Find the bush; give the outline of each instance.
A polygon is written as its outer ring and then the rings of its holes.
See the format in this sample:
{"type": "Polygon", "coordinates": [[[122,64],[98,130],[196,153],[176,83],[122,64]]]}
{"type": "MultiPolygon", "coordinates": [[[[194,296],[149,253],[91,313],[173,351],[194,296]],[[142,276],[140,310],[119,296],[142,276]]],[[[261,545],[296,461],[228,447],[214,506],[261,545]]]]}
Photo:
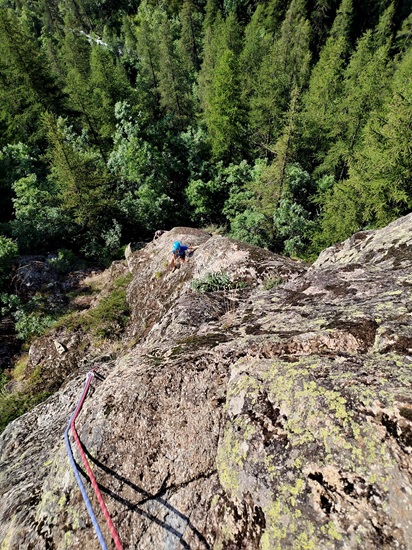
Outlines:
{"type": "Polygon", "coordinates": [[[70,313],[58,319],[54,325],[56,328],[62,326],[73,331],[80,330],[88,332],[93,336],[103,338],[112,338],[119,337],[123,331],[129,319],[130,309],[126,300],[126,289],[131,279],[131,275],[127,275],[118,279],[115,283],[115,287],[113,291],[103,298],[95,308],[80,316],[77,312],[70,313]]]}
{"type": "Polygon", "coordinates": [[[215,273],[209,273],[204,276],[203,279],[193,279],[191,283],[191,288],[196,292],[202,293],[244,288],[247,284],[243,282],[233,282],[230,277],[226,272],[217,272],[215,273]]]}
{"type": "Polygon", "coordinates": [[[13,294],[8,294],[4,293],[0,295],[0,311],[2,315],[11,314],[15,320],[16,337],[24,341],[31,341],[33,338],[42,334],[54,323],[54,318],[50,315],[45,314],[40,310],[43,306],[42,297],[35,297],[27,303],[23,304],[19,297],[13,294]]]}
{"type": "Polygon", "coordinates": [[[10,275],[11,268],[14,261],[18,255],[18,247],[16,243],[11,239],[0,235],[0,287],[3,287],[10,275]]]}
{"type": "Polygon", "coordinates": [[[130,310],[126,300],[126,289],[132,277],[128,275],[117,280],[115,289],[107,296],[101,300],[97,307],[89,312],[82,323],[83,328],[91,331],[94,336],[105,338],[112,338],[121,334],[125,327],[129,318],[130,310]]]}
{"type": "Polygon", "coordinates": [[[263,286],[265,290],[270,290],[278,286],[283,283],[283,279],[280,277],[272,277],[268,278],[264,281],[263,286]]]}
{"type": "Polygon", "coordinates": [[[48,262],[51,266],[59,272],[63,274],[69,273],[69,272],[77,267],[79,263],[77,256],[71,250],[65,249],[59,249],[56,258],[51,258],[48,262]]]}
{"type": "Polygon", "coordinates": [[[13,315],[16,321],[15,326],[17,337],[22,340],[27,342],[31,341],[34,337],[42,335],[46,330],[52,326],[54,322],[54,318],[49,315],[44,315],[36,311],[28,312],[23,308],[17,310],[13,315]]]}
{"type": "Polygon", "coordinates": [[[43,392],[33,395],[21,392],[15,393],[8,393],[3,390],[0,393],[0,434],[4,430],[9,423],[31,409],[36,405],[46,399],[51,394],[48,392],[43,392]]]}

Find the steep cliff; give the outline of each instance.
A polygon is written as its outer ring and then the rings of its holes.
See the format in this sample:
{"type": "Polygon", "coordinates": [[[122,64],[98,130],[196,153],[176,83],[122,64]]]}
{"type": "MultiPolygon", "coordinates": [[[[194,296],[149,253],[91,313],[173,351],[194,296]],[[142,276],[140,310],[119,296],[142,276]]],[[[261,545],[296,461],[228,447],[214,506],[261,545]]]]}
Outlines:
{"type": "Polygon", "coordinates": [[[78,421],[79,434],[125,548],[255,549],[412,548],[412,275],[412,214],[379,231],[358,233],[346,242],[326,250],[310,268],[255,247],[193,229],[176,228],[111,268],[107,284],[129,271],[132,277],[126,292],[131,314],[120,344],[101,337],[98,350],[88,334],[62,326],[33,344],[30,357],[34,367],[41,364],[44,385],[50,378],[59,390],[42,404],[10,424],[0,437],[0,539],[2,549],[99,548],[66,455],[62,434],[82,391],[85,372],[95,367],[103,379],[96,379],[78,421]],[[197,247],[185,263],[173,272],[167,270],[171,246],[175,239],[197,247]],[[208,292],[194,292],[190,281],[211,281],[210,274],[218,274],[208,292]]]}

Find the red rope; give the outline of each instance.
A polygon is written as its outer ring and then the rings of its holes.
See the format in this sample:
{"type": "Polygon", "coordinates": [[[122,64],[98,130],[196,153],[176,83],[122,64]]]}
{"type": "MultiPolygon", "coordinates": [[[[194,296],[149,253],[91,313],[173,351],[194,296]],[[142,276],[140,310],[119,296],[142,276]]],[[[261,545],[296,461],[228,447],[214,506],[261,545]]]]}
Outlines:
{"type": "Polygon", "coordinates": [[[82,407],[88,392],[93,374],[93,372],[88,374],[88,380],[86,384],[81,398],[71,421],[71,430],[79,452],[86,470],[89,477],[98,501],[109,529],[117,550],[124,550],[118,534],[105,504],[101,493],[87,458],[85,454],[76,429],[75,424],[76,419],[82,407]]]}

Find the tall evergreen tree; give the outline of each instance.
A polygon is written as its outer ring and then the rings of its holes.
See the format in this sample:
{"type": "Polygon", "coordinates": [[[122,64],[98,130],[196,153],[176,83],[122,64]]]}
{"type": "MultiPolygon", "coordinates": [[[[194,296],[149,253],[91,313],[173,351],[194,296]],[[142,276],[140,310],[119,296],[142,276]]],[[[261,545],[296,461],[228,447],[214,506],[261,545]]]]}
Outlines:
{"type": "Polygon", "coordinates": [[[138,73],[136,81],[136,86],[141,94],[145,93],[147,107],[150,111],[149,118],[155,119],[159,116],[160,104],[159,81],[160,54],[158,40],[158,31],[162,26],[165,14],[148,6],[147,1],[143,0],[140,5],[136,19],[136,26],[134,30],[136,41],[136,48],[139,61],[138,68],[138,73]]]}
{"type": "Polygon", "coordinates": [[[250,99],[256,92],[256,84],[259,71],[262,60],[267,52],[270,48],[273,42],[273,37],[264,27],[265,19],[264,7],[260,4],[256,9],[250,22],[245,29],[244,42],[243,48],[239,58],[242,87],[242,94],[245,101],[250,99]]]}
{"type": "MultiPolygon", "coordinates": [[[[214,25],[214,33],[213,38],[215,42],[211,44],[211,64],[213,68],[207,76],[211,82],[204,79],[203,102],[204,118],[209,134],[213,154],[215,158],[235,162],[241,158],[245,147],[244,141],[245,135],[245,110],[241,98],[239,64],[239,54],[241,46],[241,31],[235,15],[232,11],[224,22],[218,18],[214,25]]],[[[203,77],[211,67],[203,66],[203,77]]]]}
{"type": "Polygon", "coordinates": [[[108,49],[109,48],[99,45],[92,46],[90,62],[90,87],[92,91],[92,101],[93,117],[98,124],[99,136],[108,143],[105,149],[109,149],[111,144],[116,124],[114,109],[116,102],[129,99],[130,95],[130,91],[129,84],[124,69],[108,49]]]}
{"type": "Polygon", "coordinates": [[[282,133],[271,151],[275,157],[272,163],[267,166],[262,172],[260,179],[255,183],[255,190],[260,198],[260,211],[271,218],[275,211],[282,196],[286,195],[285,182],[285,176],[287,165],[291,162],[293,153],[294,137],[296,126],[296,120],[298,111],[299,97],[299,88],[296,87],[292,90],[290,103],[282,133]]]}
{"type": "Polygon", "coordinates": [[[269,0],[265,5],[265,26],[267,30],[273,34],[276,38],[279,36],[282,23],[285,17],[286,12],[290,4],[290,0],[269,0]]]}
{"type": "Polygon", "coordinates": [[[50,145],[48,156],[51,172],[51,180],[59,191],[59,197],[63,214],[74,220],[78,227],[79,237],[84,239],[86,234],[88,239],[101,241],[105,230],[111,225],[112,219],[116,217],[117,207],[116,195],[112,186],[106,167],[101,158],[84,140],[83,136],[77,137],[63,119],[58,119],[46,114],[44,121],[50,145]]]}
{"type": "Polygon", "coordinates": [[[349,178],[330,189],[322,199],[323,212],[322,219],[322,231],[318,238],[320,247],[346,238],[351,234],[366,226],[379,227],[408,212],[412,207],[412,131],[410,122],[412,118],[412,47],[410,47],[401,60],[392,79],[391,94],[383,107],[372,114],[362,134],[362,142],[354,156],[349,169],[349,178]]]}
{"type": "Polygon", "coordinates": [[[166,112],[174,115],[183,123],[188,121],[193,109],[193,101],[191,95],[190,82],[188,77],[188,73],[179,55],[176,47],[170,22],[166,17],[162,23],[161,32],[159,38],[159,57],[158,80],[158,87],[160,95],[160,101],[166,112]]]}
{"type": "Polygon", "coordinates": [[[250,124],[255,143],[262,149],[270,150],[271,144],[278,139],[281,134],[283,125],[283,118],[289,106],[291,92],[296,87],[300,89],[306,84],[309,74],[310,52],[310,26],[305,14],[305,0],[292,0],[285,19],[282,25],[280,36],[263,59],[256,81],[256,91],[253,95],[250,102],[250,124]]]}
{"type": "Polygon", "coordinates": [[[300,123],[301,143],[301,157],[306,159],[305,163],[311,170],[322,162],[331,141],[330,135],[335,125],[336,105],[342,92],[342,83],[345,66],[350,52],[350,36],[352,13],[352,0],[342,0],[328,39],[320,54],[319,59],[312,71],[308,89],[303,98],[303,105],[300,123]]]}
{"type": "Polygon", "coordinates": [[[394,10],[392,4],[383,15],[381,23],[374,33],[368,30],[359,41],[344,75],[341,100],[337,106],[334,121],[334,126],[329,135],[333,142],[326,156],[322,166],[324,172],[334,174],[338,181],[346,177],[348,165],[360,139],[362,128],[366,124],[370,111],[379,109],[387,94],[391,69],[389,62],[389,55],[392,39],[391,29],[394,10]]]}
{"type": "Polygon", "coordinates": [[[48,110],[52,112],[65,112],[64,96],[61,91],[38,41],[29,31],[13,10],[6,8],[0,8],[0,34],[2,38],[0,42],[0,99],[1,103],[0,116],[0,123],[3,128],[3,136],[0,136],[0,144],[18,141],[35,143],[44,138],[39,120],[42,113],[48,110]]]}
{"type": "Polygon", "coordinates": [[[179,43],[182,59],[189,73],[199,72],[200,64],[201,40],[201,20],[200,13],[195,10],[192,0],[185,0],[180,13],[181,27],[181,35],[179,43]]]}

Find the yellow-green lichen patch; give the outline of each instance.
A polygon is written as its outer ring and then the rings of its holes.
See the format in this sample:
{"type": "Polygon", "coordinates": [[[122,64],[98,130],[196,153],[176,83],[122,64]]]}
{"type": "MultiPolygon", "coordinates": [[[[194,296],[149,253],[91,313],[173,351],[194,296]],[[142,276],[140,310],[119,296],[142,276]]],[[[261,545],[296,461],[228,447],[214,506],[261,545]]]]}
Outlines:
{"type": "Polygon", "coordinates": [[[335,523],[334,525],[333,521],[329,521],[327,524],[321,527],[321,531],[325,534],[326,534],[331,538],[334,540],[338,540],[336,541],[342,540],[342,536],[337,529],[335,523]]]}
{"type": "Polygon", "coordinates": [[[355,485],[357,498],[368,499],[369,490],[380,495],[382,510],[388,494],[389,481],[394,464],[385,429],[373,412],[393,404],[396,390],[404,395],[411,389],[412,367],[405,359],[399,367],[395,366],[402,361],[398,355],[364,354],[361,360],[348,355],[335,357],[303,356],[292,362],[286,358],[268,359],[244,358],[233,367],[227,393],[227,407],[228,419],[218,458],[218,470],[222,485],[229,497],[238,502],[252,494],[256,505],[260,506],[265,516],[265,529],[260,542],[262,549],[300,548],[310,550],[316,548],[333,549],[346,538],[345,526],[341,524],[335,503],[353,508],[351,497],[345,498],[346,487],[355,485]],[[394,387],[393,369],[403,377],[404,388],[399,388],[398,376],[394,387]]]}
{"type": "Polygon", "coordinates": [[[0,550],[9,550],[11,547],[11,543],[15,530],[14,524],[15,522],[15,518],[14,516],[9,526],[3,541],[1,541],[0,550]]]}
{"type": "Polygon", "coordinates": [[[404,291],[402,290],[395,290],[397,291],[392,291],[386,292],[381,295],[381,297],[386,296],[395,296],[403,294],[404,291]]]}
{"type": "Polygon", "coordinates": [[[305,481],[299,477],[294,484],[286,484],[280,487],[279,491],[279,495],[268,507],[264,508],[266,523],[266,527],[260,542],[262,550],[281,550],[286,547],[291,548],[310,550],[317,548],[330,548],[323,540],[321,545],[320,540],[316,534],[314,525],[308,520],[303,517],[301,512],[297,506],[299,499],[305,489],[305,481]]]}
{"type": "Polygon", "coordinates": [[[63,538],[63,544],[62,548],[65,549],[73,548],[73,535],[72,531],[66,531],[63,538]]]}
{"type": "Polygon", "coordinates": [[[235,496],[239,488],[238,472],[241,468],[243,464],[243,453],[240,449],[240,443],[231,429],[226,429],[222,443],[219,448],[217,458],[217,466],[220,483],[227,493],[235,496]]]}
{"type": "MultiPolygon", "coordinates": [[[[386,456],[384,446],[376,432],[368,423],[356,418],[354,412],[348,406],[346,397],[338,390],[325,387],[316,377],[316,371],[320,368],[320,363],[302,358],[299,364],[293,363],[275,362],[268,369],[264,377],[269,387],[270,400],[277,404],[284,413],[286,418],[284,428],[288,435],[291,446],[304,449],[310,446],[316,448],[320,463],[325,463],[324,457],[339,456],[339,467],[349,471],[355,471],[359,474],[368,477],[379,459],[381,465],[382,455],[386,456]]],[[[377,391],[370,390],[370,399],[376,399],[377,391]]]]}

